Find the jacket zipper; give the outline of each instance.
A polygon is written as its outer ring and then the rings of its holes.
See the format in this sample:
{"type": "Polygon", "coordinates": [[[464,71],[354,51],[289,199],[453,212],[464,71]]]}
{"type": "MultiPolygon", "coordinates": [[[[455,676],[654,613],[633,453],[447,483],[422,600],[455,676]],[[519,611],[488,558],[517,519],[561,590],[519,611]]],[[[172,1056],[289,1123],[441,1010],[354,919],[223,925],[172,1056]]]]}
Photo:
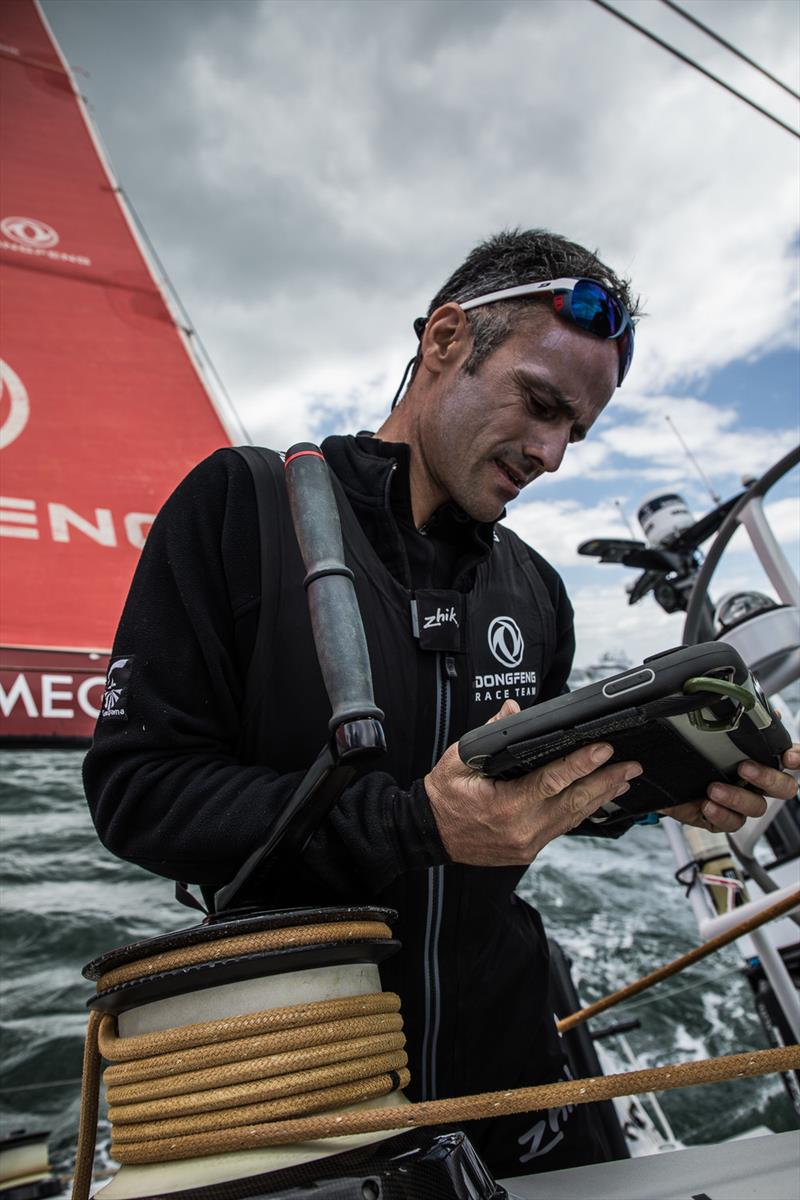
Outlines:
{"type": "MultiPolygon", "coordinates": [[[[422,1050],[422,1067],[421,1090],[424,1098],[436,1099],[438,1095],[437,1066],[438,1044],[441,1016],[439,941],[444,900],[444,866],[440,865],[427,870],[427,902],[424,953],[424,977],[425,1017],[422,1050]]],[[[435,734],[431,766],[437,762],[448,745],[450,734],[452,686],[457,674],[454,656],[436,652],[436,685],[435,734]]]]}

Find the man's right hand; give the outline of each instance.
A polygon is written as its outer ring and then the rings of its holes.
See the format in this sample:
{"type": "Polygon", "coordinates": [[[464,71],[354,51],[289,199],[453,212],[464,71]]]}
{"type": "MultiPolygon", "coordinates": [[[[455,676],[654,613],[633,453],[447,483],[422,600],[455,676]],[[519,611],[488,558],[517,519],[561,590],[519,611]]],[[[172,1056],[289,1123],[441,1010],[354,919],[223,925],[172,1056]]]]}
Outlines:
{"type": "MultiPolygon", "coordinates": [[[[640,764],[628,761],[604,766],[614,751],[608,744],[600,743],[583,747],[514,781],[495,781],[484,777],[465,765],[459,757],[457,745],[451,745],[423,781],[445,849],[453,862],[479,866],[529,865],[548,842],[574,828],[604,804],[627,792],[630,780],[641,774],[640,764]]],[[[494,720],[520,710],[515,701],[506,701],[494,720]]]]}

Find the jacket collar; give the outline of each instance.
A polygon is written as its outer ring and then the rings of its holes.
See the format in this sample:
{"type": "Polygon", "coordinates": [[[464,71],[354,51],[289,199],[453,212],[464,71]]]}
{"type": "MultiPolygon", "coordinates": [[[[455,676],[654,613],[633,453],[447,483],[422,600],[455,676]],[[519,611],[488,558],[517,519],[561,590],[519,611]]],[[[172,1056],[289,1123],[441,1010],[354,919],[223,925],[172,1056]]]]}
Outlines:
{"type": "MultiPolygon", "coordinates": [[[[367,431],[354,436],[331,436],[323,441],[322,448],[326,458],[342,484],[352,504],[356,507],[390,510],[395,519],[405,527],[414,528],[410,492],[410,447],[405,443],[397,443],[380,440],[367,431]]],[[[420,532],[433,533],[448,540],[472,543],[474,548],[489,553],[494,539],[494,522],[475,522],[454,502],[448,501],[435,511],[420,532]]]]}
{"type": "Polygon", "coordinates": [[[428,560],[428,552],[436,548],[437,574],[444,574],[448,582],[439,586],[468,588],[475,568],[491,553],[494,537],[494,523],[476,523],[454,503],[448,502],[436,511],[421,530],[417,530],[413,521],[409,480],[410,448],[407,444],[382,441],[366,432],[354,436],[331,436],[322,443],[323,454],[342,485],[353,510],[369,540],[391,573],[408,587],[419,577],[418,564],[428,560]]]}

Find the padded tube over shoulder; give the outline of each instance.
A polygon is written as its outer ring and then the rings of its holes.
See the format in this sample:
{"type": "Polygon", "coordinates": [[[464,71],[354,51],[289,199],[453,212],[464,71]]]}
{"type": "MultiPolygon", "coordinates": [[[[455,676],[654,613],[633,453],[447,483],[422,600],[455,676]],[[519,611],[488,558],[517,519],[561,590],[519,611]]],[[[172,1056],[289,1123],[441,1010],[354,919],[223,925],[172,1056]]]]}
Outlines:
{"type": "Polygon", "coordinates": [[[367,717],[383,718],[383,713],[375,707],[369,658],[351,572],[345,564],[338,510],[325,459],[318,447],[310,443],[298,443],[287,450],[285,458],[286,481],[294,526],[306,571],[307,595],[315,645],[323,677],[333,710],[330,725],[332,732],[347,721],[367,717]]]}

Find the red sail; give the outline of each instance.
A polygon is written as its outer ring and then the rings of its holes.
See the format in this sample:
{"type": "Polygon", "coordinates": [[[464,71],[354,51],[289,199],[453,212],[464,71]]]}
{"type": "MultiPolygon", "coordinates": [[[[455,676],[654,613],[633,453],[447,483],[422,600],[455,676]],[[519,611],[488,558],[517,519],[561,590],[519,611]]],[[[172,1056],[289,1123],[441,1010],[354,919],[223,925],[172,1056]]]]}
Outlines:
{"type": "Polygon", "coordinates": [[[146,260],[67,69],[34,0],[4,0],[0,8],[0,143],[4,165],[0,185],[0,269],[2,281],[2,358],[0,362],[0,550],[2,556],[0,714],[4,735],[86,737],[103,694],[100,680],[131,574],[154,514],[180,478],[195,463],[231,439],[201,379],[146,260]]]}

